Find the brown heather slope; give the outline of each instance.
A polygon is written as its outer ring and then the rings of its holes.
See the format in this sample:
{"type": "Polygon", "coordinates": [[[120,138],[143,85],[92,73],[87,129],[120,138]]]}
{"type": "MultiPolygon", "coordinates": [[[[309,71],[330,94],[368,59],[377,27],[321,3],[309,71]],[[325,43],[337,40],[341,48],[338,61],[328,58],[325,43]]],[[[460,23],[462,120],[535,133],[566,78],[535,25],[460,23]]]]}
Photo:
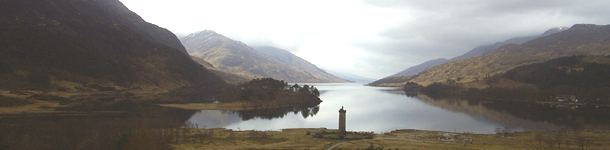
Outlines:
{"type": "Polygon", "coordinates": [[[192,56],[192,59],[219,77],[226,82],[233,85],[237,85],[238,84],[247,82],[253,79],[255,78],[246,77],[241,75],[239,75],[225,71],[216,69],[213,65],[208,62],[207,62],[201,58],[192,56]]]}
{"type": "Polygon", "coordinates": [[[473,57],[482,56],[495,50],[505,45],[510,44],[515,44],[519,45],[534,39],[564,31],[568,29],[567,27],[551,28],[538,36],[527,36],[510,38],[510,39],[492,44],[478,46],[464,54],[450,59],[441,58],[424,62],[424,63],[410,67],[402,71],[395,74],[368,84],[372,86],[402,86],[410,80],[409,76],[415,75],[420,72],[424,70],[435,66],[453,61],[462,60],[467,59],[473,57]]]}
{"type": "Polygon", "coordinates": [[[286,50],[268,46],[264,46],[262,47],[252,47],[257,51],[261,52],[266,55],[270,57],[280,61],[294,68],[305,71],[323,82],[331,82],[335,83],[344,82],[348,82],[344,79],[342,79],[326,72],[313,64],[297,56],[286,50]]]}
{"type": "Polygon", "coordinates": [[[440,65],[427,69],[416,75],[410,81],[425,85],[435,82],[442,82],[448,79],[453,79],[462,78],[461,82],[465,82],[481,80],[487,76],[491,76],[505,72],[515,67],[528,64],[545,61],[556,58],[577,55],[610,55],[610,25],[600,26],[601,25],[578,24],[565,31],[532,40],[521,45],[511,44],[505,45],[494,51],[483,56],[470,58],[464,60],[454,61],[440,65]]]}
{"type": "Polygon", "coordinates": [[[372,82],[366,85],[372,86],[391,87],[403,87],[407,82],[413,78],[413,75],[409,75],[405,76],[388,77],[381,79],[380,79],[376,81],[372,82]]]}
{"type": "Polygon", "coordinates": [[[137,90],[170,90],[186,87],[203,87],[211,89],[218,89],[226,84],[219,78],[192,60],[185,53],[176,36],[167,30],[146,22],[127,8],[118,0],[102,0],[98,1],[82,0],[50,0],[40,1],[2,0],[0,4],[0,47],[0,88],[5,90],[26,89],[42,89],[72,92],[87,90],[91,87],[98,89],[137,90]]]}
{"type": "Polygon", "coordinates": [[[241,42],[233,40],[209,30],[206,30],[191,34],[185,37],[181,38],[181,42],[183,43],[190,55],[201,58],[210,63],[217,69],[229,72],[248,77],[257,78],[271,77],[272,78],[289,82],[325,82],[302,70],[295,69],[279,61],[253,49],[241,42]]]}

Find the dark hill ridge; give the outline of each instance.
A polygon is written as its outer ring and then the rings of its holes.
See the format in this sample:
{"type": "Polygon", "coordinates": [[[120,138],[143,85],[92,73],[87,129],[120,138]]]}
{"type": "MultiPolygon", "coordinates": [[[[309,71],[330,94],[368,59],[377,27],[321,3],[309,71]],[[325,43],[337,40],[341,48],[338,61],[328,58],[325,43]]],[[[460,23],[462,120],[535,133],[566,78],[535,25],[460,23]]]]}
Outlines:
{"type": "Polygon", "coordinates": [[[501,75],[501,77],[525,83],[534,84],[543,89],[560,86],[572,86],[582,88],[605,88],[610,87],[610,57],[606,56],[593,56],[580,56],[562,57],[541,63],[535,63],[514,68],[501,75]]]}
{"type": "Polygon", "coordinates": [[[185,37],[181,38],[181,41],[187,49],[190,55],[201,58],[210,63],[217,69],[252,78],[261,78],[268,77],[289,82],[326,82],[323,80],[319,79],[305,71],[296,69],[282,62],[257,51],[241,42],[230,39],[210,30],[206,30],[191,34],[185,37]]]}
{"type": "Polygon", "coordinates": [[[62,87],[71,90],[88,85],[94,84],[122,89],[160,89],[169,90],[184,87],[207,87],[212,88],[226,85],[223,81],[190,59],[174,34],[153,24],[147,23],[117,0],[101,0],[97,1],[83,0],[47,0],[43,1],[3,0],[0,4],[0,38],[0,81],[2,89],[26,88],[32,85],[32,77],[37,77],[50,80],[47,84],[54,88],[62,87]]]}
{"type": "Polygon", "coordinates": [[[266,55],[270,57],[278,60],[288,65],[297,69],[302,70],[309,73],[315,77],[323,82],[346,82],[346,80],[342,79],[330,74],[311,63],[297,56],[286,50],[268,46],[262,46],[260,47],[252,47],[257,51],[261,52],[266,55]]]}

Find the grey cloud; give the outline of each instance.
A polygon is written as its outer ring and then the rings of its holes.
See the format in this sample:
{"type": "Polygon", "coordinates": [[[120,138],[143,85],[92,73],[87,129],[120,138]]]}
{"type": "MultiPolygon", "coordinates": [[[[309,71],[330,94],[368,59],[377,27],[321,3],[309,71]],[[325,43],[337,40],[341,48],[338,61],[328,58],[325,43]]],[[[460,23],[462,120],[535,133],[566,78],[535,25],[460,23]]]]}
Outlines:
{"type": "MultiPolygon", "coordinates": [[[[364,39],[376,39],[372,41],[350,41],[350,45],[358,48],[366,53],[366,57],[358,58],[358,63],[345,70],[363,70],[353,73],[371,77],[383,77],[429,60],[440,58],[451,58],[460,55],[477,46],[502,41],[514,37],[537,35],[548,29],[556,27],[568,27],[578,23],[609,24],[610,0],[380,0],[362,0],[365,4],[400,14],[395,16],[397,21],[387,25],[382,29],[370,29],[377,32],[375,38],[360,38],[364,39]]],[[[236,30],[227,28],[219,33],[252,46],[272,46],[295,52],[300,51],[304,41],[313,36],[307,31],[297,32],[290,42],[274,36],[266,36],[264,32],[244,33],[251,31],[240,29],[236,30]]],[[[333,21],[340,22],[342,18],[336,17],[320,24],[332,24],[333,21]]],[[[301,26],[297,23],[291,24],[296,29],[308,29],[308,26],[301,26]]],[[[341,8],[337,6],[337,12],[341,12],[341,8]]],[[[338,28],[330,25],[325,27],[330,28],[338,28]]],[[[353,31],[355,36],[360,31],[353,31]]],[[[334,33],[323,33],[332,36],[334,33]]],[[[332,29],[324,32],[334,32],[332,29]]],[[[344,34],[342,31],[336,34],[344,34]]],[[[306,15],[299,17],[310,17],[306,15]]],[[[259,22],[264,24],[269,22],[259,22]]],[[[315,64],[319,66],[325,65],[315,64]]]]}

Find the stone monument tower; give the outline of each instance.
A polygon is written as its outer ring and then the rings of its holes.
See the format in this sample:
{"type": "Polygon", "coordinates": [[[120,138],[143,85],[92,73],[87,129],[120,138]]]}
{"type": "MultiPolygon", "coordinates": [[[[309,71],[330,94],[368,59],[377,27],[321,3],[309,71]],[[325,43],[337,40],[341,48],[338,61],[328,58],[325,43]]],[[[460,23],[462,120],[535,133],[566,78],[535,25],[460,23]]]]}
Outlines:
{"type": "Polygon", "coordinates": [[[343,109],[343,105],[342,107],[339,111],[339,131],[338,135],[340,139],[341,138],[345,137],[346,133],[346,110],[343,109]]]}

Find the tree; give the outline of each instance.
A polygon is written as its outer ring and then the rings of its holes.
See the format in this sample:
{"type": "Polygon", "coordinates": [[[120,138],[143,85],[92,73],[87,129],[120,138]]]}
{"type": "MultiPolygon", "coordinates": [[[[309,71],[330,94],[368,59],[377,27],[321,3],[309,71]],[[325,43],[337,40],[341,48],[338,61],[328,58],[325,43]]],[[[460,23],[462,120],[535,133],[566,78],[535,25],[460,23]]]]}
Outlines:
{"type": "Polygon", "coordinates": [[[49,86],[50,86],[50,77],[48,75],[36,73],[32,73],[27,75],[27,81],[28,81],[32,84],[37,86],[45,88],[49,86]]]}
{"type": "Polygon", "coordinates": [[[309,86],[307,85],[303,85],[303,86],[299,91],[299,92],[304,93],[310,93],[309,88],[309,86]]]}
{"type": "Polygon", "coordinates": [[[423,86],[418,84],[414,82],[408,82],[404,85],[403,90],[406,92],[414,92],[412,93],[420,92],[423,88],[423,86]]]}
{"type": "Polygon", "coordinates": [[[317,88],[314,88],[314,90],[312,92],[313,95],[319,97],[320,95],[320,93],[317,88]]]}
{"type": "Polygon", "coordinates": [[[300,86],[299,85],[295,83],[291,88],[294,92],[300,91],[300,86]]]}

